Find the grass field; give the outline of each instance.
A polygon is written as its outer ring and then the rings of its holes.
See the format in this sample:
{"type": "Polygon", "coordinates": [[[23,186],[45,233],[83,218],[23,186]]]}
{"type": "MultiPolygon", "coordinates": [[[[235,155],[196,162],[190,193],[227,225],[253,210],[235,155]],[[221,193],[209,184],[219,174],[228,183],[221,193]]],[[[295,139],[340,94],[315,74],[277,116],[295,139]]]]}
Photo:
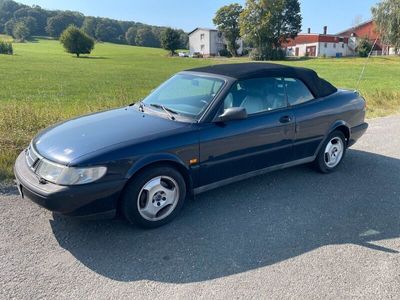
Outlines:
{"type": "MultiPolygon", "coordinates": [[[[12,179],[12,166],[17,153],[27,145],[32,137],[41,129],[61,120],[86,113],[129,104],[141,98],[175,72],[193,67],[218,63],[243,62],[247,59],[204,59],[172,58],[167,56],[165,51],[159,49],[143,48],[111,44],[97,44],[94,53],[88,58],[77,59],[63,51],[62,46],[56,41],[40,39],[28,43],[14,44],[14,56],[0,55],[0,179],[12,179]]],[[[369,117],[375,117],[400,112],[400,58],[372,58],[367,68],[364,79],[359,88],[368,101],[369,117]]],[[[313,68],[321,75],[339,87],[354,89],[365,59],[344,59],[323,59],[292,61],[286,61],[282,63],[313,68]]]]}

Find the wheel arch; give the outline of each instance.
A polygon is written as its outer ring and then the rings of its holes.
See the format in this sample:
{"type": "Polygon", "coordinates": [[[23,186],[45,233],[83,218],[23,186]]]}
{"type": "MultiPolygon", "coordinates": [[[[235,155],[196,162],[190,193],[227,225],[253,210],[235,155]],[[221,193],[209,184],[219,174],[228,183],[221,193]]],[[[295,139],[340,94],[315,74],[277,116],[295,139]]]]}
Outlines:
{"type": "Polygon", "coordinates": [[[335,122],[334,122],[330,128],[328,130],[325,135],[323,139],[316,150],[314,157],[318,157],[317,156],[321,148],[324,144],[331,133],[337,130],[341,131],[344,135],[346,139],[346,149],[348,146],[350,141],[351,133],[350,127],[347,122],[343,121],[344,120],[340,120],[335,122]]]}
{"type": "Polygon", "coordinates": [[[346,148],[349,144],[349,143],[351,136],[351,131],[350,127],[348,123],[342,120],[338,120],[340,121],[336,121],[331,127],[326,136],[337,130],[342,132],[344,135],[346,139],[346,148]]]}
{"type": "Polygon", "coordinates": [[[177,170],[182,176],[185,181],[187,190],[189,194],[193,189],[193,180],[188,167],[181,159],[171,154],[165,154],[158,154],[144,157],[133,164],[133,165],[129,170],[126,176],[128,180],[126,184],[127,186],[135,177],[135,175],[147,168],[159,166],[168,166],[173,168],[177,170]]]}

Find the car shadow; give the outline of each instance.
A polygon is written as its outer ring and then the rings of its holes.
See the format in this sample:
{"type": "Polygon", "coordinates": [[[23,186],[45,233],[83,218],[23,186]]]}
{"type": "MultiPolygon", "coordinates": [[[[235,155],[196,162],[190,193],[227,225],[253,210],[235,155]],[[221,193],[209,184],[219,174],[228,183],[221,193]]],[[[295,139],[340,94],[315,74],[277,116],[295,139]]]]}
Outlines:
{"type": "Polygon", "coordinates": [[[244,272],[277,263],[327,245],[350,243],[366,247],[373,251],[382,251],[397,255],[399,249],[391,249],[379,246],[375,241],[400,237],[400,160],[371,153],[349,149],[345,162],[336,173],[322,175],[305,166],[279,171],[231,185],[206,193],[187,203],[183,212],[175,221],[165,227],[148,231],[135,228],[121,220],[105,221],[82,221],[54,215],[51,226],[58,243],[87,267],[101,275],[119,281],[149,280],[173,283],[198,282],[244,272]]]}

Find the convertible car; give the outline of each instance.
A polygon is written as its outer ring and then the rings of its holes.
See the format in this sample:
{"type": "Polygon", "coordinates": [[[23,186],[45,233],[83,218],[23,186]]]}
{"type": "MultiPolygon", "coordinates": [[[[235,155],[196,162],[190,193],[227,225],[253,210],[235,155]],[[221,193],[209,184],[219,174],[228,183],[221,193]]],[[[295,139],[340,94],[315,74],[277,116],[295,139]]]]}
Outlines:
{"type": "Polygon", "coordinates": [[[356,91],[339,90],[311,70],[274,64],[256,63],[218,65],[182,71],[169,79],[142,101],[125,107],[89,115],[64,122],[44,130],[33,139],[28,148],[19,155],[14,168],[17,184],[21,195],[54,212],[77,217],[122,215],[130,222],[142,227],[151,228],[160,226],[172,220],[181,209],[187,197],[271,171],[301,164],[312,163],[316,169],[323,173],[335,171],[343,160],[347,148],[351,146],[364,134],[368,126],[365,122],[366,102],[356,91]]]}

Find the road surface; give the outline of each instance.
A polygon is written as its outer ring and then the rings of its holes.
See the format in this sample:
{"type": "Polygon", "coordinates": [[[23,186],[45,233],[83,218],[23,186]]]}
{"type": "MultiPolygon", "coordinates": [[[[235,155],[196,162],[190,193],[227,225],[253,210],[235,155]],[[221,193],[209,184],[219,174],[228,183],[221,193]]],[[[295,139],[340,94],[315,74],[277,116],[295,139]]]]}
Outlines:
{"type": "Polygon", "coordinates": [[[162,228],[150,231],[136,229],[121,221],[82,221],[57,216],[17,196],[14,189],[4,190],[0,198],[0,299],[16,298],[21,299],[53,298],[64,299],[135,299],[184,299],[201,298],[205,299],[268,298],[399,298],[400,291],[400,116],[394,116],[370,121],[371,126],[367,134],[348,152],[344,163],[338,172],[328,175],[322,175],[305,166],[280,171],[215,190],[202,195],[187,204],[183,212],[176,221],[162,228]]]}

